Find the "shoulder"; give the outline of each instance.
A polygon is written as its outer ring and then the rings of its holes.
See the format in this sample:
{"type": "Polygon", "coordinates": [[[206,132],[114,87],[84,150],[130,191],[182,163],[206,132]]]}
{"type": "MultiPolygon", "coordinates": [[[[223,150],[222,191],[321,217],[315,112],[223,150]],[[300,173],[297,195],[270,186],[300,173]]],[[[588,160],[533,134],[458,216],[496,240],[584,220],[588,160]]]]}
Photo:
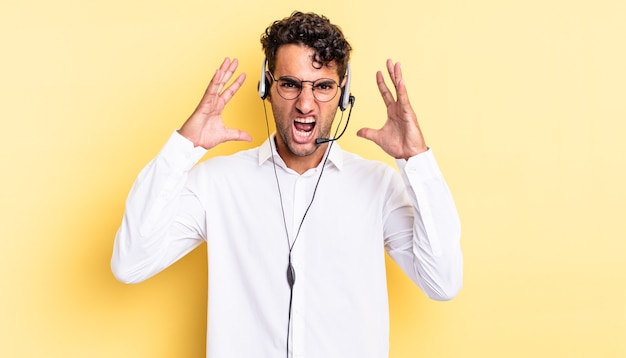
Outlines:
{"type": "Polygon", "coordinates": [[[376,188],[380,190],[384,188],[394,187],[403,187],[402,178],[397,169],[384,162],[364,158],[357,154],[350,152],[344,151],[342,168],[340,171],[342,177],[353,185],[365,188],[376,188]]]}
{"type": "Polygon", "coordinates": [[[258,157],[258,148],[245,150],[229,155],[215,156],[199,163],[190,171],[190,182],[200,181],[206,184],[208,182],[220,182],[234,178],[246,177],[253,174],[259,168],[258,157]]]}
{"type": "Polygon", "coordinates": [[[399,175],[396,169],[383,162],[364,158],[356,153],[350,152],[343,150],[343,161],[344,169],[349,172],[354,172],[361,173],[365,172],[371,175],[379,175],[386,176],[399,175]]]}

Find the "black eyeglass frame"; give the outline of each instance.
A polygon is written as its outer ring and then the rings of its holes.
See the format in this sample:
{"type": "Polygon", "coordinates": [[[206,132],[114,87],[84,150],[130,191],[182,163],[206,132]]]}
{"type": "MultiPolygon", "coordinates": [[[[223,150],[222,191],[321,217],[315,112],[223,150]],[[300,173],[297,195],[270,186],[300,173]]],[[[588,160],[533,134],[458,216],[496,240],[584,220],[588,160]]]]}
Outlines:
{"type": "Polygon", "coordinates": [[[296,77],[292,76],[282,76],[276,79],[269,69],[267,72],[272,80],[272,81],[277,83],[277,92],[283,99],[288,100],[295,100],[301,95],[304,83],[310,83],[313,95],[316,100],[320,102],[328,102],[332,100],[336,97],[339,92],[340,86],[338,82],[332,79],[328,78],[320,78],[314,81],[308,80],[302,80],[296,77]],[[330,82],[335,85],[335,92],[330,98],[326,99],[320,99],[316,94],[317,84],[318,86],[325,83],[329,83],[330,82]],[[278,81],[289,81],[297,87],[298,91],[296,95],[290,98],[290,97],[281,92],[281,87],[278,81]]]}

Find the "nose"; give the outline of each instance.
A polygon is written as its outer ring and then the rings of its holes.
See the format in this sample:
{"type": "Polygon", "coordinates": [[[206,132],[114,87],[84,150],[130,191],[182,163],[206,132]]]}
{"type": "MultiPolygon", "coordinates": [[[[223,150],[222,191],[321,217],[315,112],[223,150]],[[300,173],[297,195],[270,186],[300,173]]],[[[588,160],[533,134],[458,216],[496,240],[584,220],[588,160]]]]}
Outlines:
{"type": "Polygon", "coordinates": [[[306,85],[303,83],[302,89],[300,94],[297,99],[296,108],[302,113],[308,113],[312,111],[314,107],[315,103],[315,98],[313,92],[313,88],[312,84],[310,85],[306,85]]]}

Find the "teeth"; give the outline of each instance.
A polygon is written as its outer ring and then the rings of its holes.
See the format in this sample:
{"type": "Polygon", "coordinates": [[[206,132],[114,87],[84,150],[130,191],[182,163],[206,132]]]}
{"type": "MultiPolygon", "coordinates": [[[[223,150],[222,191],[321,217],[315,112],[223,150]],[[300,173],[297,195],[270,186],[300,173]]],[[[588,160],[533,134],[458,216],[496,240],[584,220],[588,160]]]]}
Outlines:
{"type": "Polygon", "coordinates": [[[308,118],[297,118],[296,117],[295,122],[302,123],[314,123],[315,121],[315,119],[306,117],[308,118]]]}
{"type": "Polygon", "coordinates": [[[313,128],[306,128],[310,130],[299,130],[298,127],[302,125],[307,124],[307,127],[311,127],[315,126],[316,121],[314,117],[300,117],[294,119],[294,125],[295,135],[302,138],[309,138],[312,136],[313,132],[313,128]]]}

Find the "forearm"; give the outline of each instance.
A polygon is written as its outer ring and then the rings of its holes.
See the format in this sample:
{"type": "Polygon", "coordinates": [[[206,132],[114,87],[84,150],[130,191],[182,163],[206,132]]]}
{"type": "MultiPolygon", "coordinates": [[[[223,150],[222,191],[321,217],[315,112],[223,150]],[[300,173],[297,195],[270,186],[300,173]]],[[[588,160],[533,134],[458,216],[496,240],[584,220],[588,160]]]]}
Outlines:
{"type": "Polygon", "coordinates": [[[179,259],[202,242],[199,237],[199,223],[192,213],[202,210],[194,195],[184,189],[189,170],[204,152],[196,150],[179,135],[174,134],[156,158],[149,163],[142,171],[135,182],[127,198],[124,216],[120,227],[116,235],[111,264],[112,271],[120,281],[128,283],[140,282],[159,272],[179,259]]]}
{"type": "Polygon", "coordinates": [[[428,151],[406,161],[398,161],[412,207],[399,210],[412,211],[405,216],[412,216],[411,222],[402,224],[406,229],[397,233],[389,242],[390,253],[408,275],[430,298],[438,300],[448,300],[454,297],[462,287],[463,261],[460,245],[460,222],[452,196],[431,152],[428,151]]]}

